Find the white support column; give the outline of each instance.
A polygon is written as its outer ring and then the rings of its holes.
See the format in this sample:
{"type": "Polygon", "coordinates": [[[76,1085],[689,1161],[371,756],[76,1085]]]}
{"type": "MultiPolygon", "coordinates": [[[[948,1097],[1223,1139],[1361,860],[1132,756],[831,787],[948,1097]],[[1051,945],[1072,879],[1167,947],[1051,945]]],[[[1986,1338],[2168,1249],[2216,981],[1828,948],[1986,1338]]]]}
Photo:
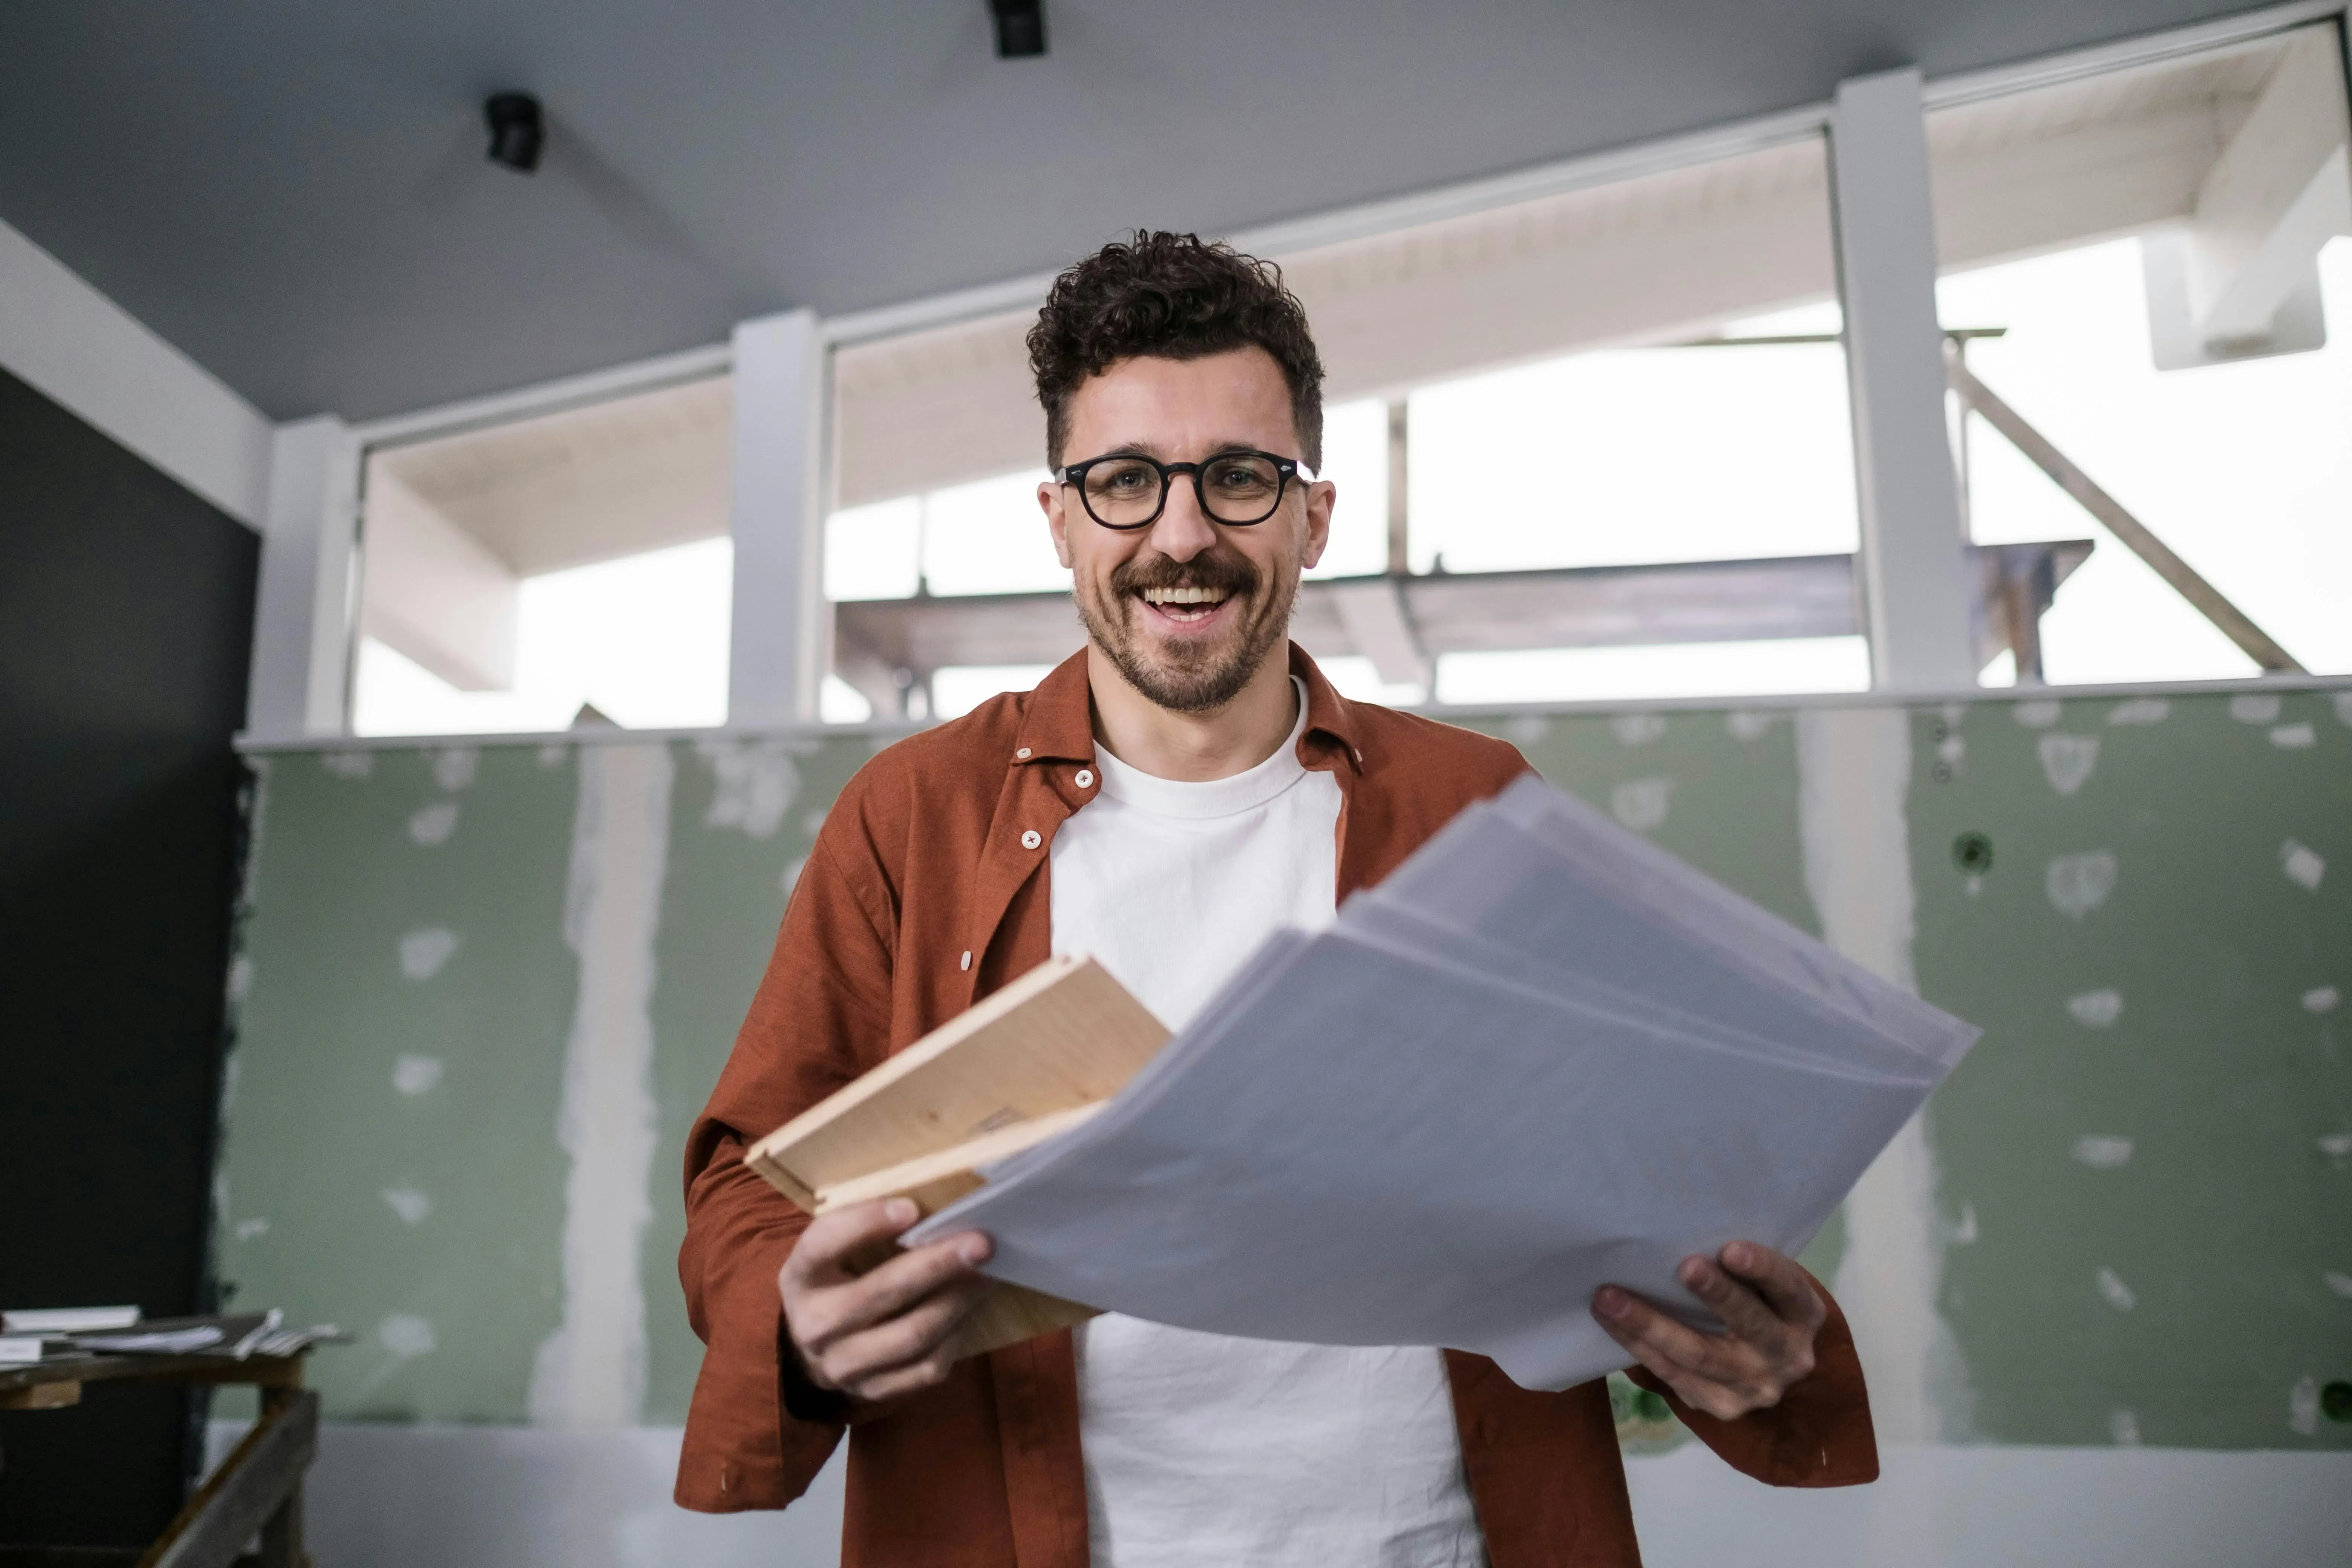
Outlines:
{"type": "Polygon", "coordinates": [[[247,724],[248,734],[269,739],[337,734],[347,727],[346,690],[356,603],[355,578],[361,451],[358,440],[340,418],[324,416],[277,427],[273,435],[247,724]]]}
{"type": "Polygon", "coordinates": [[[801,310],[739,324],[733,332],[733,432],[731,530],[734,545],[729,721],[736,724],[806,722],[816,719],[818,689],[828,663],[826,607],[822,590],[822,433],[824,412],[824,350],[814,312],[801,310]]]}
{"type": "Polygon", "coordinates": [[[1974,593],[1968,569],[1946,414],[1946,374],[1935,297],[1937,268],[1920,72],[1908,68],[1841,82],[1835,95],[1831,127],[1832,191],[1861,516],[1860,573],[1875,688],[1898,690],[1962,688],[1976,682],[1971,630],[1974,593]]]}

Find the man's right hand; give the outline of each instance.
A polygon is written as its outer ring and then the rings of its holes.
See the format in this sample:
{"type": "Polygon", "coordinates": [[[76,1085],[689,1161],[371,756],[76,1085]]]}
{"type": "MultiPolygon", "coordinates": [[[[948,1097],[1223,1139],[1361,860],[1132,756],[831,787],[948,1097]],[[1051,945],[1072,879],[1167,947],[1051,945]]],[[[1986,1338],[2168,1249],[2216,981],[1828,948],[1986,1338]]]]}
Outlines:
{"type": "Polygon", "coordinates": [[[816,1219],[809,1226],[778,1275],[788,1334],[812,1384],[869,1403],[916,1393],[942,1382],[952,1363],[950,1341],[991,1282],[975,1271],[992,1251],[988,1237],[976,1232],[959,1234],[896,1255],[859,1274],[851,1263],[877,1254],[918,1220],[915,1204],[900,1198],[858,1204],[816,1219]]]}

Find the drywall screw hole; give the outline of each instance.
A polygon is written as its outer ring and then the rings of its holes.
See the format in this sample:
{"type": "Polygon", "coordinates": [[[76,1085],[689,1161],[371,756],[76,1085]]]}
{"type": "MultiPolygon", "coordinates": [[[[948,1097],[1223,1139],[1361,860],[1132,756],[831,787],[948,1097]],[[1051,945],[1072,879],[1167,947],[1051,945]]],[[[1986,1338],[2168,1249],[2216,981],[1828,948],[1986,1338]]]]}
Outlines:
{"type": "Polygon", "coordinates": [[[1960,834],[1953,842],[1951,853],[1955,864],[1962,872],[1971,876],[1980,876],[1990,870],[1993,864],[1993,845],[1989,837],[1980,832],[1971,831],[1960,834]]]}
{"type": "Polygon", "coordinates": [[[1953,776],[1953,771],[1949,763],[1939,762],[1933,768],[1933,776],[1937,783],[1949,783],[1953,776]]]}

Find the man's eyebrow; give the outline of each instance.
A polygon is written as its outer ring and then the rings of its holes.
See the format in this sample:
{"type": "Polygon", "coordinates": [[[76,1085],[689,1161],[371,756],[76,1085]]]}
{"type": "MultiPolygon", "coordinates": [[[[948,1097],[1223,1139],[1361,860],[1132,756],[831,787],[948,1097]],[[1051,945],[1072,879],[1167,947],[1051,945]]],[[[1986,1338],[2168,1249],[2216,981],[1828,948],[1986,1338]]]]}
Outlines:
{"type": "MultiPolygon", "coordinates": [[[[1143,440],[1131,440],[1108,449],[1099,455],[1105,458],[1139,456],[1167,461],[1163,455],[1164,449],[1159,444],[1143,440]]],[[[1261,450],[1249,440],[1234,437],[1212,443],[1202,461],[1238,452],[1254,452],[1261,450]]]]}

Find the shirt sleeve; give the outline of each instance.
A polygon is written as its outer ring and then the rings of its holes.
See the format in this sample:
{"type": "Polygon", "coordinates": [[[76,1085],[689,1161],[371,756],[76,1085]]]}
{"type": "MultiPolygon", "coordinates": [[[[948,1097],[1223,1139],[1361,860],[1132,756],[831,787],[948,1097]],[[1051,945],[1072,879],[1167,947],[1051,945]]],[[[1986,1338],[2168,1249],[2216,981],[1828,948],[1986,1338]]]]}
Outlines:
{"type": "Polygon", "coordinates": [[[685,1157],[687,1233],[678,1260],[691,1327],[708,1347],[690,1404],[675,1494],[680,1506],[711,1512],[782,1508],[803,1492],[841,1438],[835,1412],[800,1397],[792,1400],[811,1420],[787,1410],[787,1348],[777,1276],[809,1217],[741,1162],[747,1146],[886,1058],[888,1047],[895,929],[880,862],[837,805],[795,884],[771,961],[719,1083],[689,1134],[685,1157]]]}
{"type": "Polygon", "coordinates": [[[1808,1273],[1829,1313],[1815,1340],[1813,1371],[1786,1390],[1778,1405],[1726,1422],[1686,1405],[1656,1375],[1638,1364],[1627,1373],[1637,1385],[1664,1396],[1677,1417],[1725,1461],[1753,1479],[1779,1487],[1835,1487],[1870,1482],[1879,1476],[1877,1450],[1863,1371],[1848,1323],[1831,1293],[1808,1273]]]}

